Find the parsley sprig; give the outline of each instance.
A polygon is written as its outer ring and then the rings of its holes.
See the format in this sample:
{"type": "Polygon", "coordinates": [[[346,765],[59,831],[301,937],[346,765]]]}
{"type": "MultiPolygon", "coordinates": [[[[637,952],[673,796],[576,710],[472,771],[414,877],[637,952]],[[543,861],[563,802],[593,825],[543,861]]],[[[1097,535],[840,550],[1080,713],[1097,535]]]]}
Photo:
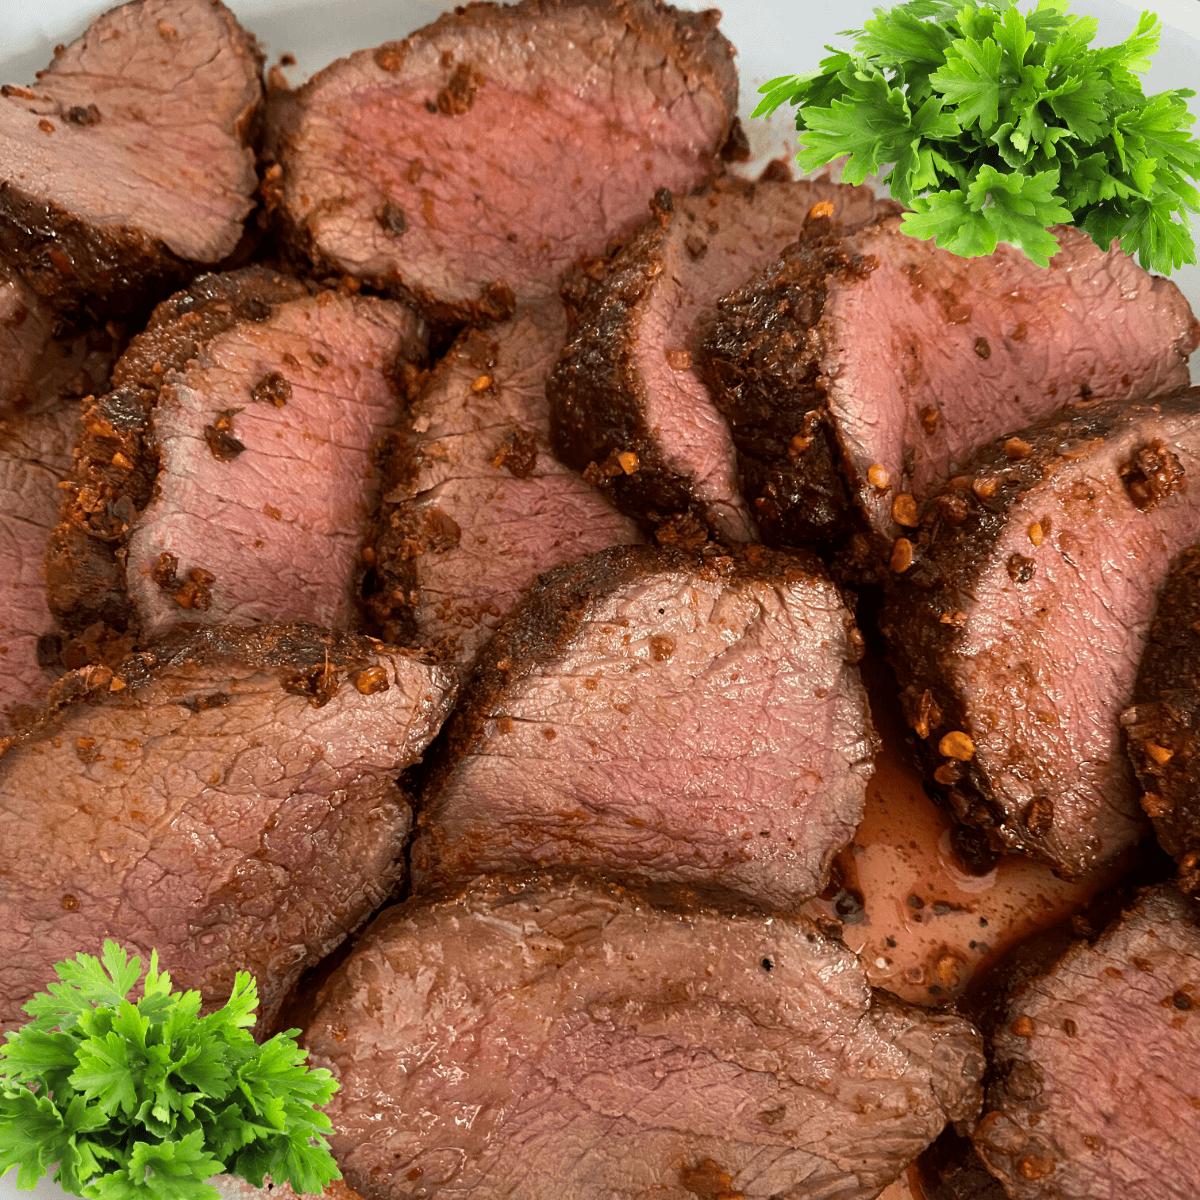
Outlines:
{"type": "Polygon", "coordinates": [[[1012,0],[912,0],[887,11],[875,8],[875,18],[843,35],[855,38],[853,53],[826,47],[830,54],[815,71],[773,79],[759,90],[765,94],[754,115],[767,115],[786,102],[797,107],[796,122],[804,149],[797,159],[806,172],[848,154],[842,178],[855,184],[892,163],[886,179],[893,197],[913,210],[904,216],[905,232],[966,257],[991,254],[999,241],[1011,242],[1043,267],[1060,246],[1048,226],[1072,223],[1106,251],[1114,238],[1145,267],[1165,273],[1196,259],[1189,214],[1200,209],[1200,195],[1188,180],[1200,177],[1200,145],[1188,132],[1194,121],[1185,101],[1196,93],[1184,88],[1145,98],[1139,79],[1159,45],[1162,24],[1154,13],[1144,12],[1132,34],[1118,46],[1092,49],[1097,20],[1067,13],[1067,0],[1043,0],[1024,16],[1012,0]]]}
{"type": "Polygon", "coordinates": [[[288,1181],[296,1192],[318,1192],[339,1175],[324,1135],[332,1126],[323,1111],[337,1086],[327,1069],[308,1070],[292,1029],[258,1046],[249,1032],[258,1002],[254,977],[239,971],[230,1000],[222,1009],[201,1018],[199,992],[172,993],[170,975],[160,971],[153,952],[138,1003],[127,998],[141,975],[141,960],[106,940],[101,960],[84,954],[55,966],[59,981],[24,1007],[33,1019],[0,1046],[0,1176],[16,1165],[18,1188],[29,1190],[57,1162],[56,1180],[66,1191],[95,1200],[219,1200],[219,1193],[205,1181],[215,1174],[234,1173],[260,1187],[267,1172],[277,1182],[288,1181]]]}

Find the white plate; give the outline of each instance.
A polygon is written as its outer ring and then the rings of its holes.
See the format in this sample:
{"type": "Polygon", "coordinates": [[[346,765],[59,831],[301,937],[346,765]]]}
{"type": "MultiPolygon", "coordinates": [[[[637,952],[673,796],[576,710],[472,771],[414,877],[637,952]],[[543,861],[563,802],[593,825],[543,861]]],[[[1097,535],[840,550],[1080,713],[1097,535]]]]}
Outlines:
{"type": "MultiPolygon", "coordinates": [[[[742,116],[758,162],[794,152],[795,133],[785,110],[769,123],[749,120],[759,85],[775,76],[815,66],[824,44],[835,41],[838,31],[861,25],[879,0],[724,0],[722,29],[738,48],[742,87],[742,116]]],[[[290,77],[297,83],[332,60],[354,50],[403,36],[454,5],[437,0],[226,0],[245,25],[257,35],[273,63],[283,52],[292,52],[298,62],[290,77]]],[[[0,82],[27,83],[49,60],[55,43],[70,41],[110,5],[96,0],[0,0],[0,82]]],[[[1098,44],[1111,44],[1124,39],[1144,7],[1151,6],[1166,22],[1162,48],[1145,83],[1147,92],[1200,85],[1200,2],[1196,0],[1159,0],[1156,4],[1115,0],[1075,0],[1073,10],[1090,12],[1101,20],[1098,44]]],[[[1186,267],[1174,276],[1195,310],[1200,311],[1200,267],[1186,267]]],[[[14,1171],[0,1181],[0,1200],[18,1200],[14,1171]]],[[[56,1186],[44,1180],[35,1193],[49,1200],[64,1195],[56,1186]]],[[[710,5],[694,0],[675,0],[680,7],[699,10],[710,5]]],[[[1193,381],[1200,383],[1200,363],[1193,364],[1193,381]]],[[[1192,101],[1192,110],[1200,115],[1200,99],[1192,101]]]]}

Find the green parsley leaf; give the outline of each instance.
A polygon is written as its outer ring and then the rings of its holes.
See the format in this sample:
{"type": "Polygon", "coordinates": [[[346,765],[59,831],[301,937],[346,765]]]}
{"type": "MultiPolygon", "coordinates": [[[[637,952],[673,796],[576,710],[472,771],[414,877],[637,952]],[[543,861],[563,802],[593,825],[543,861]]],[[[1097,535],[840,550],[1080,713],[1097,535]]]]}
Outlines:
{"type": "Polygon", "coordinates": [[[897,200],[911,208],[903,228],[958,254],[991,254],[997,239],[1009,242],[1044,266],[1059,247],[1050,225],[1072,223],[1107,251],[1114,238],[1149,269],[1166,272],[1196,259],[1190,219],[1200,208],[1200,143],[1193,137],[1188,88],[1146,97],[1139,81],[1161,39],[1161,23],[1152,12],[1143,13],[1130,35],[1116,47],[1094,48],[1097,21],[1068,11],[1068,0],[1042,0],[1023,11],[1015,0],[910,0],[889,10],[878,9],[862,30],[849,30],[853,51],[832,49],[816,70],[770,81],[755,115],[766,115],[786,102],[794,107],[802,148],[797,160],[806,172],[846,155],[843,179],[856,183],[891,166],[885,180],[897,200]]]}
{"type": "Polygon", "coordinates": [[[90,1200],[219,1200],[207,1179],[222,1172],[239,1174],[261,1187],[264,1172],[300,1191],[319,1191],[340,1175],[328,1149],[329,1118],[321,1111],[337,1087],[328,1070],[309,1070],[293,1029],[258,1046],[251,1035],[258,999],[254,978],[240,971],[225,1007],[201,1018],[198,992],[175,993],[152,953],[139,1001],[129,998],[141,975],[141,963],[110,940],[99,959],[82,954],[55,967],[59,981],[25,1005],[32,1020],[0,1046],[0,1176],[16,1166],[18,1188],[29,1189],[57,1162],[56,1181],[67,1191],[90,1200]]]}

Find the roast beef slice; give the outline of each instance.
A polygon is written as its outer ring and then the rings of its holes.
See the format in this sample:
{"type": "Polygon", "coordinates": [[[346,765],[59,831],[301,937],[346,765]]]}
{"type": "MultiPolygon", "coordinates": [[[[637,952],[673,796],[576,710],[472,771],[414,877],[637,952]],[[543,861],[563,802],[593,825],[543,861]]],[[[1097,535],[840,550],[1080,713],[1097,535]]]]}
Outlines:
{"type": "Polygon", "coordinates": [[[1121,715],[1128,751],[1143,791],[1142,806],[1152,819],[1161,844],[1180,864],[1180,885],[1186,893],[1200,891],[1200,721],[1200,547],[1190,546],[1174,562],[1160,592],[1132,695],[1132,706],[1121,715]]]}
{"type": "Polygon", "coordinates": [[[290,235],[320,268],[352,275],[413,300],[437,321],[479,321],[510,316],[515,300],[548,294],[579,253],[596,253],[643,218],[649,197],[661,186],[685,193],[714,173],[738,104],[733,49],[717,30],[718,12],[683,12],[655,0],[526,0],[513,6],[468,3],[408,37],[333,63],[296,93],[282,93],[271,123],[278,162],[268,173],[268,202],[277,208],[290,235]]]}
{"type": "Polygon", "coordinates": [[[780,260],[720,303],[721,317],[706,346],[715,402],[728,417],[763,538],[773,544],[838,545],[849,532],[868,530],[884,545],[915,524],[928,493],[955,472],[977,446],[1081,398],[1139,400],[1188,385],[1187,357],[1200,341],[1200,326],[1176,285],[1142,270],[1118,248],[1105,255],[1078,229],[1055,229],[1063,248],[1044,270],[1007,245],[985,258],[964,259],[902,233],[900,217],[891,215],[848,232],[816,220],[780,260]]]}
{"type": "Polygon", "coordinates": [[[85,298],[96,314],[147,308],[146,288],[163,287],[227,256],[237,246],[257,183],[252,135],[262,98],[259,49],[223,3],[188,0],[133,0],[100,16],[75,43],[61,50],[30,87],[5,86],[0,97],[0,252],[23,273],[35,291],[59,308],[72,308],[85,298]]]}
{"type": "Polygon", "coordinates": [[[417,886],[539,864],[579,866],[619,879],[642,879],[724,889],[786,911],[823,888],[832,856],[848,841],[861,818],[875,740],[857,664],[862,640],[838,592],[814,562],[749,547],[743,556],[710,558],[625,546],[548,574],[482,652],[426,786],[413,862],[417,886]]]}
{"type": "Polygon", "coordinates": [[[557,885],[480,882],[459,897],[425,907],[410,901],[377,919],[330,983],[305,1039],[314,1063],[333,1069],[341,1085],[328,1110],[334,1125],[333,1148],[349,1184],[371,1200],[414,1197],[641,1198],[822,1196],[864,1200],[875,1197],[950,1119],[969,1119],[977,1109],[983,1060],[979,1035],[958,1016],[936,1015],[869,992],[855,956],[802,919],[655,909],[625,890],[575,882],[557,885]]]}
{"type": "Polygon", "coordinates": [[[425,355],[425,329],[407,310],[391,302],[323,293],[312,298],[306,285],[258,266],[222,275],[205,276],[161,305],[114,369],[113,390],[86,407],[76,463],[45,558],[51,607],[70,633],[102,621],[116,629],[162,628],[173,617],[260,619],[299,615],[343,625],[352,621],[349,595],[364,519],[377,497],[371,442],[397,419],[403,362],[425,355]],[[125,565],[132,530],[138,558],[125,565]]]}
{"type": "Polygon", "coordinates": [[[466,331],[433,371],[404,417],[387,456],[386,492],[370,539],[368,610],[381,637],[436,647],[442,658],[468,661],[523,595],[538,574],[612,545],[641,541],[635,525],[553,456],[548,444],[545,380],[566,333],[560,302],[552,298],[488,332],[466,331]]]}
{"type": "Polygon", "coordinates": [[[1006,1022],[994,1037],[994,1079],[988,1089],[986,1114],[973,1135],[979,1152],[1013,1200],[1191,1200],[1200,1193],[1200,1035],[1200,932],[1195,905],[1170,886],[1150,890],[1094,944],[1079,943],[1047,974],[1025,987],[1012,999],[1006,1022]]]}
{"type": "Polygon", "coordinates": [[[588,260],[565,281],[564,292],[572,315],[570,339],[549,381],[552,439],[561,458],[607,491],[623,511],[651,526],[671,522],[664,540],[686,537],[688,518],[728,539],[754,541],[755,525],[741,494],[734,450],[725,418],[715,409],[700,375],[700,348],[716,317],[716,300],[773,261],[797,236],[814,204],[826,205],[836,221],[858,222],[870,216],[874,205],[871,190],[820,182],[748,182],[731,176],[692,196],[658,195],[653,215],[613,257],[588,260]]]}
{"type": "Polygon", "coordinates": [[[1119,716],[1129,702],[1159,588],[1175,555],[1195,539],[1200,469],[1200,389],[1148,404],[1084,403],[983,448],[934,497],[920,529],[897,541],[891,559],[899,582],[882,622],[904,692],[902,698],[933,775],[959,817],[987,829],[998,846],[1034,854],[1071,876],[1080,875],[1134,843],[1145,829],[1139,794],[1122,742],[1119,716]]]}
{"type": "Polygon", "coordinates": [[[48,608],[41,570],[45,540],[57,517],[60,493],[57,484],[69,471],[79,411],[68,403],[38,414],[8,417],[0,422],[0,581],[0,730],[0,735],[8,733],[9,722],[43,700],[56,675],[42,665],[50,653],[45,646],[39,656],[39,639],[50,633],[54,622],[48,608]]]}
{"type": "Polygon", "coordinates": [[[82,951],[97,953],[106,936],[144,952],[155,947],[178,987],[199,989],[208,1004],[222,1003],[239,968],[255,974],[262,1003],[260,1029],[267,1029],[288,987],[366,918],[403,878],[401,848],[410,824],[410,808],[393,775],[417,759],[446,714],[449,682],[444,672],[405,650],[301,625],[263,625],[251,631],[185,626],[153,650],[134,656],[115,674],[106,667],[87,667],[60,680],[41,724],[0,746],[0,842],[6,854],[0,881],[0,1029],[21,1025],[20,1006],[53,979],[53,963],[82,951]]]}
{"type": "Polygon", "coordinates": [[[186,614],[210,623],[263,621],[283,617],[344,629],[359,621],[354,584],[365,524],[380,499],[372,449],[399,417],[398,368],[427,356],[424,323],[395,301],[325,292],[281,304],[265,321],[244,320],[206,342],[183,370],[168,374],[152,415],[152,443],[160,464],[153,496],[128,535],[126,574],[128,591],[144,636],[156,636],[186,614]]]}

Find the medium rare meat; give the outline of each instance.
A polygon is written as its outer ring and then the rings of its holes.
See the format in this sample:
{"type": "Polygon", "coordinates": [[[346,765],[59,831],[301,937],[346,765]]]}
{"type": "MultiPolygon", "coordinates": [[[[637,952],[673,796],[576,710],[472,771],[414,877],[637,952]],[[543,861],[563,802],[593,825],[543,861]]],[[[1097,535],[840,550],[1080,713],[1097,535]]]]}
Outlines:
{"type": "Polygon", "coordinates": [[[60,51],[31,87],[5,86],[0,97],[0,250],[39,294],[60,308],[72,308],[85,297],[94,312],[145,309],[146,289],[168,285],[228,256],[238,244],[257,184],[252,133],[261,105],[260,53],[223,3],[186,0],[133,0],[100,16],[75,43],[60,51]]]}
{"type": "Polygon", "coordinates": [[[365,639],[300,625],[265,625],[246,630],[183,626],[158,646],[131,658],[115,673],[99,665],[66,676],[56,687],[57,700],[35,729],[6,744],[0,762],[0,840],[6,855],[0,882],[0,1029],[21,1024],[20,1006],[52,978],[51,964],[82,950],[95,954],[105,936],[159,955],[179,987],[199,989],[209,1004],[223,1001],[239,968],[257,976],[264,1030],[291,984],[371,914],[404,875],[400,853],[411,815],[406,797],[393,781],[396,771],[414,762],[436,732],[448,706],[448,676],[413,653],[365,639]]]}
{"type": "Polygon", "coordinates": [[[738,105],[733,48],[717,30],[718,12],[683,12],[655,0],[525,0],[511,7],[479,2],[460,7],[406,38],[335,62],[295,93],[281,94],[271,123],[278,161],[267,174],[268,203],[276,207],[290,236],[321,269],[348,274],[414,301],[437,321],[476,322],[510,316],[516,300],[546,295],[579,254],[596,253],[643,218],[647,199],[661,186],[685,193],[714,173],[738,105]]]}
{"type": "Polygon", "coordinates": [[[1187,357],[1200,341],[1200,327],[1175,284],[1144,272],[1118,248],[1105,255],[1078,229],[1056,229],[1062,248],[1046,271],[1004,244],[988,258],[963,259],[903,234],[899,217],[884,216],[849,232],[817,219],[779,261],[719,303],[721,318],[705,346],[714,400],[730,422],[750,501],[765,540],[773,544],[836,547],[854,530],[873,532],[876,551],[917,523],[923,501],[979,444],[1081,398],[1139,400],[1188,385],[1187,357]]]}
{"type": "Polygon", "coordinates": [[[840,595],[814,561],[749,547],[736,556],[704,557],[646,547],[620,547],[550,573],[483,650],[428,779],[412,860],[418,887],[525,866],[567,864],[613,876],[724,889],[785,911],[823,888],[832,856],[849,840],[861,818],[875,739],[857,666],[863,642],[840,595]]]}
{"type": "Polygon", "coordinates": [[[1032,853],[1069,875],[1080,875],[1137,841],[1145,829],[1134,777],[1123,749],[1119,718],[1130,699],[1157,593],[1175,555],[1194,540],[1200,496],[1200,388],[1149,404],[1084,403],[983,448],[935,495],[920,529],[897,541],[890,562],[899,582],[881,621],[901,683],[906,710],[936,780],[959,817],[988,831],[997,846],[1032,853]]]}
{"type": "Polygon", "coordinates": [[[323,292],[310,296],[303,285],[259,268],[209,277],[159,307],[147,332],[136,338],[114,374],[114,389],[85,413],[82,453],[46,558],[52,603],[68,627],[99,619],[153,636],[183,617],[216,623],[270,620],[281,615],[345,629],[359,618],[352,586],[365,523],[377,499],[372,446],[399,417],[398,389],[405,365],[426,355],[426,330],[409,310],[390,301],[323,292]]]}
{"type": "Polygon", "coordinates": [[[871,190],[821,182],[751,182],[729,177],[694,195],[675,197],[665,190],[656,197],[653,215],[612,258],[588,261],[568,279],[563,289],[572,317],[570,339],[550,378],[551,433],[558,456],[605,489],[624,512],[652,524],[673,521],[665,537],[676,541],[691,528],[708,527],[724,537],[747,542],[755,539],[754,522],[741,495],[734,451],[725,419],[714,407],[699,373],[700,348],[716,316],[715,301],[775,259],[796,237],[814,204],[829,205],[835,221],[858,222],[871,216],[875,201],[871,190]]]}
{"type": "Polygon", "coordinates": [[[425,326],[409,309],[389,300],[325,292],[279,304],[265,320],[244,320],[202,345],[185,369],[167,376],[153,413],[152,441],[160,463],[153,498],[133,523],[126,550],[126,584],[144,636],[157,636],[188,610],[202,621],[247,623],[282,616],[347,629],[358,621],[354,576],[366,521],[379,500],[372,456],[375,441],[391,429],[399,414],[398,381],[402,365],[426,358],[425,326]]]}
{"type": "Polygon", "coordinates": [[[651,907],[637,894],[602,884],[480,881],[460,896],[427,906],[411,901],[378,917],[331,981],[305,1037],[313,1062],[336,1072],[341,1086],[328,1109],[336,1131],[330,1139],[348,1183],[370,1200],[461,1196],[539,1200],[563,1197],[763,1200],[781,1196],[873,1199],[949,1120],[973,1118],[984,1063],[979,1035],[963,1019],[911,1007],[868,989],[855,956],[804,919],[651,907]]]}
{"type": "Polygon", "coordinates": [[[1200,1192],[1200,1035],[1200,930],[1196,905],[1169,886],[1147,892],[1092,945],[1079,942],[1045,975],[1022,988],[1011,1000],[1005,1023],[994,1037],[994,1080],[988,1088],[987,1112],[973,1135],[979,1152],[1013,1200],[1193,1200],[1200,1192]]]}
{"type": "Polygon", "coordinates": [[[1122,716],[1128,751],[1143,791],[1142,806],[1152,819],[1161,845],[1180,863],[1179,886],[1186,892],[1200,892],[1200,699],[1200,546],[1190,546],[1175,560],[1160,593],[1132,696],[1132,705],[1122,716]]]}
{"type": "Polygon", "coordinates": [[[60,493],[57,486],[70,469],[78,415],[74,405],[60,405],[45,412],[0,419],[0,580],[0,654],[4,665],[0,677],[0,736],[8,733],[10,721],[19,721],[25,710],[42,702],[56,675],[43,665],[54,649],[38,641],[50,633],[54,622],[47,605],[41,569],[45,540],[57,517],[60,493]]]}
{"type": "Polygon", "coordinates": [[[436,646],[442,658],[469,661],[540,573],[614,544],[640,541],[636,527],[554,457],[548,445],[545,379],[565,336],[565,316],[554,298],[523,310],[510,321],[486,333],[466,331],[437,366],[409,407],[387,455],[385,494],[370,539],[366,604],[378,634],[388,640],[436,646]]]}

